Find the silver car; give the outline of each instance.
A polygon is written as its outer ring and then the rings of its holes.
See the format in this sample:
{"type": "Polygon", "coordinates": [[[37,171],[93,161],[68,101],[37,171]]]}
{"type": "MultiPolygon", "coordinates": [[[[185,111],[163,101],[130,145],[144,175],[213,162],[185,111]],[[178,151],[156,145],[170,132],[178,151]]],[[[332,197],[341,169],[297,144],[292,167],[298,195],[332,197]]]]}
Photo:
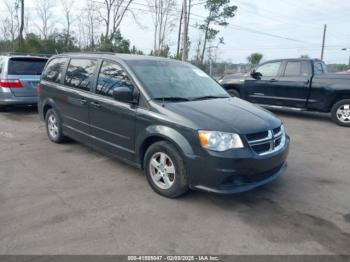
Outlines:
{"type": "Polygon", "coordinates": [[[40,79],[40,76],[48,58],[38,56],[20,55],[0,55],[0,110],[10,105],[27,104],[37,104],[37,96],[36,87],[40,79]]]}

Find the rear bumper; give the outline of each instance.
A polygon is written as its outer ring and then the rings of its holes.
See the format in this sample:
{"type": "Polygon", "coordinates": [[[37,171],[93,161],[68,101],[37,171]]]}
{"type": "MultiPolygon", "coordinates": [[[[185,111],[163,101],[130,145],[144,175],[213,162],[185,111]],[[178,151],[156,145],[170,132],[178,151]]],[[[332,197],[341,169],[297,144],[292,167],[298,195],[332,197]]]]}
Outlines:
{"type": "Polygon", "coordinates": [[[289,150],[289,138],[287,136],[285,146],[278,151],[270,155],[264,156],[259,156],[248,149],[244,150],[240,153],[235,152],[227,153],[223,156],[217,153],[195,158],[187,162],[188,170],[190,177],[191,188],[203,191],[224,194],[232,194],[251,190],[255,188],[271,182],[283,174],[287,167],[287,163],[286,161],[289,150]]]}
{"type": "Polygon", "coordinates": [[[38,98],[37,96],[31,97],[18,97],[14,96],[11,92],[3,92],[1,89],[0,91],[0,105],[9,105],[28,104],[35,104],[38,102],[38,98]]]}

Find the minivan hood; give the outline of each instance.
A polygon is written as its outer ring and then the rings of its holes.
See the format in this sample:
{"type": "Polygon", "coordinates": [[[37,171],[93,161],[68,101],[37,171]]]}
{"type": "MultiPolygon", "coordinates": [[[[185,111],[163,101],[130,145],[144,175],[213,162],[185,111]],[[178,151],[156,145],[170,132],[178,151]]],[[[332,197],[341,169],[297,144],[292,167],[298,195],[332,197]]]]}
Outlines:
{"type": "Polygon", "coordinates": [[[238,98],[225,98],[221,99],[215,99],[175,103],[166,103],[165,108],[180,116],[186,120],[192,122],[197,129],[218,131],[225,132],[235,132],[241,134],[247,134],[265,131],[269,129],[275,128],[281,125],[281,121],[271,113],[266,110],[238,98]]]}

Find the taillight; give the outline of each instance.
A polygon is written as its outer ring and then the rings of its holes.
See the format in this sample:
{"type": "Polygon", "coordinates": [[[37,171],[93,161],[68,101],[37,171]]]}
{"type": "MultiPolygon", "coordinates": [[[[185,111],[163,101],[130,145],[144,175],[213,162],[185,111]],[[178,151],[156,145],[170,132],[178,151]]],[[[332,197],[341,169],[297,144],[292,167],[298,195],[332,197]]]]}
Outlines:
{"type": "Polygon", "coordinates": [[[38,82],[36,86],[36,90],[38,98],[40,95],[40,82],[38,82]]]}
{"type": "Polygon", "coordinates": [[[0,81],[0,87],[7,88],[22,88],[23,86],[21,81],[16,79],[17,80],[3,79],[1,80],[0,81]]]}

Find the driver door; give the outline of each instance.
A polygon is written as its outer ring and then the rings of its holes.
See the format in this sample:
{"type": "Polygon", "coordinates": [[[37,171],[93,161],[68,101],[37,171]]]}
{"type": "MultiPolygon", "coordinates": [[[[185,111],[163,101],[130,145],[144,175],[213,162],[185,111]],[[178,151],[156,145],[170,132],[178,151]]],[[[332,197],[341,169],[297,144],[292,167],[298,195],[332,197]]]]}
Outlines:
{"type": "Polygon", "coordinates": [[[244,91],[248,101],[261,104],[272,105],[275,103],[275,99],[274,90],[278,87],[282,66],[282,61],[271,61],[273,62],[268,62],[261,65],[256,69],[256,73],[254,77],[250,76],[246,79],[244,91]]]}

